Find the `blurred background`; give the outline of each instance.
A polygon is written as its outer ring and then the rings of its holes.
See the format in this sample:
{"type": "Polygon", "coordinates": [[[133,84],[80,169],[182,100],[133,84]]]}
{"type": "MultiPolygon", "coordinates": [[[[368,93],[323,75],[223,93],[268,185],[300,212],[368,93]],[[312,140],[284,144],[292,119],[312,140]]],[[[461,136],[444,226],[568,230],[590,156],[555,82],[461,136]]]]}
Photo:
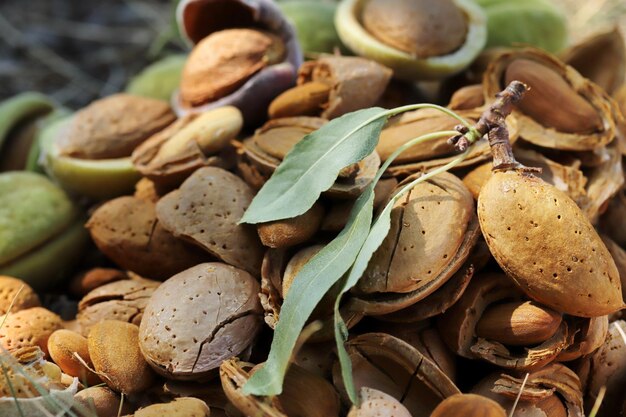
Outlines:
{"type": "MultiPolygon", "coordinates": [[[[18,93],[31,90],[43,92],[69,108],[78,108],[96,99],[122,90],[130,77],[155,60],[176,52],[186,51],[178,36],[174,23],[175,0],[0,0],[0,101],[18,93]]],[[[626,34],[626,0],[553,0],[569,18],[571,40],[575,41],[605,25],[619,24],[626,34]]]]}

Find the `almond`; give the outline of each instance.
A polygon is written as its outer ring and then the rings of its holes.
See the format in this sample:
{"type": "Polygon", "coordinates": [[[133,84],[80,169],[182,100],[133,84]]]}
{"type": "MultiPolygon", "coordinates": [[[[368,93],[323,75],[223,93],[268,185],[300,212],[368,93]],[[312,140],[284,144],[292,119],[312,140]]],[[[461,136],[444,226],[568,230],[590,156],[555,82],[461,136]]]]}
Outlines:
{"type": "Polygon", "coordinates": [[[136,325],[124,322],[111,320],[105,320],[93,326],[87,339],[88,343],[89,354],[96,370],[106,384],[113,390],[126,394],[138,393],[150,387],[154,381],[154,373],[142,355],[139,346],[139,329],[136,325]]]}
{"type": "Polygon", "coordinates": [[[48,339],[54,331],[62,328],[62,322],[59,316],[44,308],[40,307],[33,307],[3,316],[0,316],[0,322],[5,322],[0,329],[0,343],[2,347],[10,351],[20,348],[31,346],[39,346],[48,356],[48,339]]]}
{"type": "Polygon", "coordinates": [[[514,302],[499,304],[489,307],[483,314],[477,324],[476,329],[477,336],[499,342],[506,345],[519,346],[529,346],[541,343],[551,338],[556,332],[561,324],[562,318],[561,314],[530,301],[525,302],[514,302]]]}
{"type": "Polygon", "coordinates": [[[74,377],[78,377],[80,381],[89,385],[95,385],[101,382],[100,378],[89,370],[76,356],[77,354],[89,367],[93,367],[89,353],[87,339],[78,333],[69,330],[61,329],[53,332],[48,341],[48,348],[50,356],[55,363],[59,366],[64,373],[74,377]]]}
{"type": "Polygon", "coordinates": [[[518,106],[521,111],[547,127],[551,127],[561,132],[582,134],[595,132],[603,130],[602,120],[597,111],[586,99],[579,95],[563,77],[552,69],[534,60],[521,58],[515,60],[508,65],[505,75],[505,80],[507,84],[514,80],[518,80],[530,86],[530,90],[518,106]]]}
{"type": "Polygon", "coordinates": [[[6,314],[12,303],[11,312],[12,313],[32,307],[36,307],[40,306],[40,302],[39,298],[32,288],[25,282],[19,279],[7,276],[0,276],[0,314],[6,314]]]}
{"type": "Polygon", "coordinates": [[[328,102],[331,86],[325,83],[313,81],[304,83],[286,91],[274,99],[270,105],[268,112],[271,119],[287,117],[302,116],[317,116],[322,112],[324,104],[328,102]]]}

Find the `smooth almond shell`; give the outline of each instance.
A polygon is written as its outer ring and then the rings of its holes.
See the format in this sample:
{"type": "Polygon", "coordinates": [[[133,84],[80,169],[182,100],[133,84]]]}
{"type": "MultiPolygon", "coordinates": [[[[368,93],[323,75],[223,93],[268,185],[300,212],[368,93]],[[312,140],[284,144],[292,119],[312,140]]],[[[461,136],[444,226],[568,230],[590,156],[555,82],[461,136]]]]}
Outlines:
{"type": "Polygon", "coordinates": [[[274,99],[270,105],[268,111],[270,119],[298,116],[312,116],[319,115],[322,111],[324,106],[328,101],[331,89],[331,85],[325,83],[312,81],[301,84],[286,91],[274,99]]]}
{"type": "Polygon", "coordinates": [[[544,342],[554,335],[560,326],[562,318],[560,314],[533,302],[510,302],[489,307],[483,314],[476,327],[477,336],[496,341],[506,345],[523,346],[538,344],[544,342]]]}
{"type": "Polygon", "coordinates": [[[505,410],[499,404],[492,400],[482,396],[474,394],[458,394],[447,398],[437,406],[430,417],[447,417],[451,416],[460,417],[507,417],[505,410]]]}
{"type": "Polygon", "coordinates": [[[13,350],[24,347],[35,346],[40,347],[48,356],[48,340],[51,334],[55,331],[62,328],[62,322],[59,316],[44,308],[40,307],[33,307],[3,316],[0,316],[0,322],[4,321],[3,325],[0,329],[0,344],[4,349],[13,350]]]}
{"type": "Polygon", "coordinates": [[[65,134],[59,144],[63,156],[85,159],[110,159],[128,157],[139,144],[153,134],[164,128],[175,120],[175,116],[167,102],[128,94],[120,93],[95,101],[74,115],[65,134]]]}
{"type": "Polygon", "coordinates": [[[136,325],[120,321],[106,320],[93,326],[88,337],[88,343],[89,353],[96,371],[111,389],[126,394],[134,394],[148,389],[154,382],[154,373],[142,355],[139,346],[139,329],[136,325]]]}
{"type": "Polygon", "coordinates": [[[363,6],[361,19],[365,28],[374,36],[385,44],[420,58],[446,55],[458,49],[465,41],[467,26],[466,18],[462,10],[451,0],[415,0],[411,1],[399,0],[370,0],[363,6]]]}
{"type": "Polygon", "coordinates": [[[623,307],[619,274],[611,255],[593,227],[582,212],[567,195],[542,180],[531,175],[513,171],[495,173],[481,190],[478,202],[478,214],[484,237],[494,257],[503,269],[529,297],[557,311],[577,316],[592,317],[613,313],[623,307]]]}
{"type": "Polygon", "coordinates": [[[7,276],[0,275],[0,314],[6,314],[11,306],[11,313],[33,307],[37,307],[40,306],[40,301],[38,296],[30,286],[25,282],[19,279],[7,276]]]}
{"type": "Polygon", "coordinates": [[[160,404],[154,404],[136,411],[134,417],[209,417],[211,413],[209,408],[205,402],[199,399],[191,397],[183,397],[181,398],[177,398],[172,402],[160,404]]]}
{"type": "Polygon", "coordinates": [[[75,357],[75,354],[79,355],[90,368],[93,368],[88,348],[88,343],[86,338],[79,334],[69,330],[61,329],[54,332],[48,340],[48,348],[50,356],[55,363],[59,366],[64,373],[74,377],[78,377],[80,381],[89,385],[95,385],[101,383],[100,378],[83,365],[81,361],[75,357]]]}

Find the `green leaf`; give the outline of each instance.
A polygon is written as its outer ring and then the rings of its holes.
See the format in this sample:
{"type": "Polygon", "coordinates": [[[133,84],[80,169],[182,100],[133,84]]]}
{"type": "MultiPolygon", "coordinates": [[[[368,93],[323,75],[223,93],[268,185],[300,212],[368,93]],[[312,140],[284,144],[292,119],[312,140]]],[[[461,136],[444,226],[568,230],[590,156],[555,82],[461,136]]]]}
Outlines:
{"type": "Polygon", "coordinates": [[[295,278],[282,307],[279,321],[276,327],[268,359],[264,366],[250,378],[243,390],[244,394],[263,395],[279,395],[282,391],[283,382],[296,341],[312,311],[326,293],[344,274],[351,267],[369,232],[372,218],[374,194],[372,185],[357,199],[350,215],[348,223],[341,233],[306,264],[295,278]]]}
{"type": "MultiPolygon", "coordinates": [[[[452,168],[464,160],[468,154],[469,149],[447,164],[423,175],[402,187],[390,200],[379,214],[363,244],[345,281],[343,287],[335,300],[334,311],[335,337],[343,382],[350,399],[354,404],[358,404],[358,399],[352,376],[352,364],[344,345],[348,337],[348,331],[339,309],[342,296],[355,286],[365,271],[372,256],[383,242],[389,231],[391,223],[391,212],[396,201],[418,184],[452,168]]],[[[423,137],[410,142],[412,143],[420,143],[423,137]]],[[[436,134],[423,136],[433,138],[436,134]]],[[[382,170],[387,169],[383,165],[382,170]]]]}
{"type": "Polygon", "coordinates": [[[295,217],[305,212],[315,203],[322,192],[330,188],[343,168],[359,161],[374,151],[382,128],[386,121],[387,110],[380,108],[371,108],[350,113],[331,121],[316,131],[307,135],[293,147],[271,177],[255,197],[240,222],[253,224],[295,217]]]}

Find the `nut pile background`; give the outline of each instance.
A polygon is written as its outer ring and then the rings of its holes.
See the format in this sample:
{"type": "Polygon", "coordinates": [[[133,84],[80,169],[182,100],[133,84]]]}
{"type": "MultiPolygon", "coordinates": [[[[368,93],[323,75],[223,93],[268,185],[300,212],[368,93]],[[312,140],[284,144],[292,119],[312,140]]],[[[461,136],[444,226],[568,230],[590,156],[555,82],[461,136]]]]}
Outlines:
{"type": "MultiPolygon", "coordinates": [[[[508,416],[620,416],[626,414],[626,325],[622,312],[626,289],[626,199],[622,156],[626,155],[626,45],[619,26],[605,26],[573,42],[567,25],[581,24],[581,15],[569,16],[549,1],[421,0],[314,2],[184,0],[179,3],[177,26],[189,50],[151,63],[123,87],[87,102],[22,91],[0,105],[0,415],[140,416],[508,416]],[[350,332],[347,348],[360,403],[351,405],[334,349],[333,306],[341,288],[335,284],[319,303],[293,353],[281,395],[269,397],[245,395],[244,385],[266,360],[283,305],[300,270],[345,226],[355,201],[376,178],[377,169],[401,146],[419,135],[455,129],[456,119],[432,109],[414,110],[389,118],[374,152],[342,169],[334,182],[305,213],[292,218],[253,225],[239,223],[257,193],[288,156],[301,151],[301,138],[348,113],[376,106],[390,108],[426,101],[440,103],[473,123],[482,121],[495,96],[514,80],[528,84],[530,91],[498,127],[506,140],[491,146],[485,137],[472,145],[466,158],[453,169],[418,184],[392,206],[390,230],[356,286],[343,299],[340,310],[350,332]]],[[[374,210],[380,210],[407,183],[457,158],[460,152],[443,137],[415,146],[394,159],[375,188],[374,210]]],[[[0,33],[12,29],[0,17],[0,33]]]]}

